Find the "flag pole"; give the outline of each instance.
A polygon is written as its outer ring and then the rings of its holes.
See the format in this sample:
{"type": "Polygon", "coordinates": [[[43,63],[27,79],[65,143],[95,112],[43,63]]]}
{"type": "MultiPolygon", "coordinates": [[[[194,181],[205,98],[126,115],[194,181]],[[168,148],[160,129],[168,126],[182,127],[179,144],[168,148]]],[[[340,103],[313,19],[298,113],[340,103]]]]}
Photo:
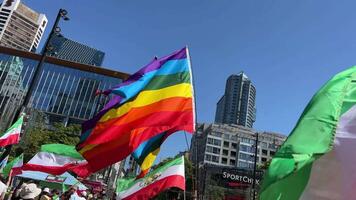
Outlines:
{"type": "MultiPolygon", "coordinates": [[[[188,63],[190,73],[191,77],[192,91],[193,95],[192,95],[194,99],[193,104],[194,113],[193,120],[193,131],[195,132],[197,118],[196,101],[196,95],[194,90],[195,84],[194,74],[193,72],[192,63],[189,51],[188,45],[186,45],[186,52],[188,63]]],[[[193,199],[198,199],[199,195],[198,194],[198,175],[199,171],[198,166],[199,168],[197,156],[198,148],[198,143],[196,143],[196,145],[195,150],[196,148],[195,155],[196,160],[195,167],[195,177],[193,187],[194,188],[193,191],[193,199]]]]}

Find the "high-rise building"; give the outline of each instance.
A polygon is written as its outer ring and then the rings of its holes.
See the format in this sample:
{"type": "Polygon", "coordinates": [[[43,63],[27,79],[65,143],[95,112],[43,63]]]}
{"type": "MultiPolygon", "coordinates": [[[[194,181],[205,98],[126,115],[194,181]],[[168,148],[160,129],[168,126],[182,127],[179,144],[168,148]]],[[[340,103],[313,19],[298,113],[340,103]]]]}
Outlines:
{"type": "Polygon", "coordinates": [[[215,123],[230,124],[235,124],[247,127],[252,128],[255,121],[256,110],[255,105],[256,90],[254,86],[246,75],[242,72],[236,75],[230,75],[226,82],[225,93],[220,99],[217,104],[215,119],[215,123]]]}
{"type": "Polygon", "coordinates": [[[14,48],[21,50],[35,52],[39,44],[44,32],[45,28],[47,24],[47,20],[46,16],[35,11],[25,5],[19,0],[4,0],[0,7],[0,45],[2,46],[14,48]]]}
{"type": "MultiPolygon", "coordinates": [[[[129,76],[127,74],[111,70],[58,59],[52,57],[48,57],[43,65],[42,71],[39,72],[39,80],[34,87],[29,103],[29,107],[44,114],[49,125],[55,122],[62,122],[65,124],[79,124],[88,119],[93,117],[107,102],[112,97],[106,97],[103,95],[95,95],[96,91],[110,88],[120,83],[129,76]]],[[[30,80],[33,76],[34,70],[41,56],[37,54],[4,47],[0,47],[0,130],[8,127],[16,112],[19,108],[29,87],[30,80]]]]}
{"type": "Polygon", "coordinates": [[[103,62],[105,54],[105,53],[101,51],[83,44],[77,42],[70,39],[66,38],[61,35],[53,35],[50,42],[51,48],[51,52],[50,56],[59,58],[61,59],[79,63],[96,66],[101,66],[103,62]]]}
{"type": "Polygon", "coordinates": [[[254,164],[254,158],[255,150],[254,146],[257,132],[259,134],[257,158],[257,164],[262,164],[270,160],[275,153],[278,147],[283,143],[286,138],[286,136],[276,133],[264,131],[259,132],[249,128],[238,125],[229,124],[198,124],[196,130],[197,130],[192,139],[191,154],[193,162],[197,162],[201,164],[205,163],[209,164],[242,168],[248,168],[252,169],[254,164]]]}
{"type": "MultiPolygon", "coordinates": [[[[192,137],[190,158],[195,165],[198,166],[197,172],[198,176],[198,193],[204,197],[200,199],[210,199],[211,190],[218,189],[224,191],[225,199],[230,199],[230,197],[240,197],[237,199],[249,199],[252,184],[255,154],[256,133],[258,133],[257,157],[256,164],[261,166],[271,159],[286,138],[286,136],[277,133],[262,131],[256,131],[252,129],[238,125],[232,124],[198,124],[195,133],[192,137]]],[[[257,189],[264,172],[258,169],[256,179],[257,189]]]]}

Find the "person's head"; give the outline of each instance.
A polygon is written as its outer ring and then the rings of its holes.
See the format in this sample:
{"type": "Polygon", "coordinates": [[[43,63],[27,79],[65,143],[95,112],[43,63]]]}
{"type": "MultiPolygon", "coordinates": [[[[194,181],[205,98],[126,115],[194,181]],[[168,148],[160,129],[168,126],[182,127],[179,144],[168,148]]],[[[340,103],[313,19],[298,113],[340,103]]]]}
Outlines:
{"type": "Polygon", "coordinates": [[[78,187],[74,185],[70,187],[69,191],[73,192],[73,193],[77,191],[78,189],[78,187]]]}
{"type": "Polygon", "coordinates": [[[22,188],[19,196],[23,199],[33,199],[38,196],[40,195],[41,191],[41,189],[37,187],[37,185],[33,183],[29,183],[31,184],[28,184],[22,188]]]}
{"type": "Polygon", "coordinates": [[[86,191],[82,191],[81,194],[82,197],[87,197],[87,192],[86,191]]]}
{"type": "Polygon", "coordinates": [[[60,193],[61,192],[57,189],[53,189],[52,192],[53,195],[59,195],[60,193]]]}
{"type": "Polygon", "coordinates": [[[42,192],[43,192],[43,194],[49,195],[50,193],[50,189],[46,187],[47,188],[44,188],[42,192]]]}

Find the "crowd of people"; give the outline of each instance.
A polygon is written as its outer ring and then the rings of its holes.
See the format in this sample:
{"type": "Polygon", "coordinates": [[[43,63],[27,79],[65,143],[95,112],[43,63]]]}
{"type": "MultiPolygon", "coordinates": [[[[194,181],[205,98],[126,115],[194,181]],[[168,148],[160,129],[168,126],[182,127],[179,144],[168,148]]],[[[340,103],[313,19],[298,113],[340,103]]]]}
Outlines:
{"type": "Polygon", "coordinates": [[[0,195],[1,193],[0,200],[11,200],[102,200],[107,199],[104,193],[97,193],[93,194],[88,191],[83,190],[79,190],[76,185],[70,187],[67,191],[63,191],[56,189],[49,189],[48,187],[40,188],[35,182],[31,181],[26,182],[22,182],[13,188],[9,188],[4,184],[4,180],[0,175],[0,195]]]}

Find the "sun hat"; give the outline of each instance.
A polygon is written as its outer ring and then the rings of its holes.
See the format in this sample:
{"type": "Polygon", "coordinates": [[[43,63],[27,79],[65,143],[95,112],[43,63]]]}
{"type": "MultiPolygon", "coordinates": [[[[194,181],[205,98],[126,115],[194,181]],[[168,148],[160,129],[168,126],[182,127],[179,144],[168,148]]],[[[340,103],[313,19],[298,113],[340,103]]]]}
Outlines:
{"type": "Polygon", "coordinates": [[[41,192],[41,189],[37,187],[37,185],[33,183],[31,183],[27,185],[21,189],[20,196],[23,199],[33,199],[38,196],[41,192]]]}
{"type": "Polygon", "coordinates": [[[44,192],[50,193],[50,189],[46,187],[46,188],[43,189],[43,193],[44,192]]]}

